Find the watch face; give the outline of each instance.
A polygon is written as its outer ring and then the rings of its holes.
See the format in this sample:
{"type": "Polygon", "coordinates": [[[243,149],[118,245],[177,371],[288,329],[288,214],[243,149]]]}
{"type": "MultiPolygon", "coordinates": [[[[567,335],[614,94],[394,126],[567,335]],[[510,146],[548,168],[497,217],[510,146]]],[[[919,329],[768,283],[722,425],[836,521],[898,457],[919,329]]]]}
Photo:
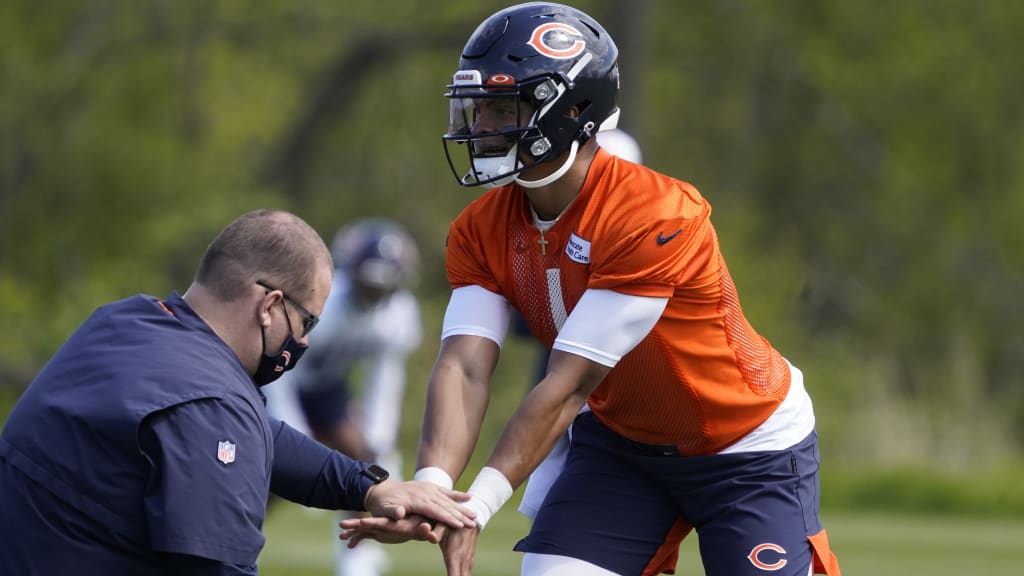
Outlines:
{"type": "Polygon", "coordinates": [[[376,484],[388,479],[389,477],[389,472],[382,467],[376,464],[373,464],[363,470],[363,474],[371,479],[376,484]]]}

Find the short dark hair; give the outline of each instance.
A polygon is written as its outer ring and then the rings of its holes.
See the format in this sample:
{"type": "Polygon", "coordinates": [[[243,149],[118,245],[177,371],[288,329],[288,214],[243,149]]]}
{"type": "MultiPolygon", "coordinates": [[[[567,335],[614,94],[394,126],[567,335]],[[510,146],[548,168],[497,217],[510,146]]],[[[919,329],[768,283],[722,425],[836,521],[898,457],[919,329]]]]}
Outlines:
{"type": "Polygon", "coordinates": [[[286,211],[261,209],[244,214],[225,227],[210,244],[200,262],[194,281],[208,288],[222,301],[232,301],[242,297],[258,279],[299,298],[311,294],[314,275],[319,267],[332,265],[330,253],[320,235],[300,217],[286,211]]]}

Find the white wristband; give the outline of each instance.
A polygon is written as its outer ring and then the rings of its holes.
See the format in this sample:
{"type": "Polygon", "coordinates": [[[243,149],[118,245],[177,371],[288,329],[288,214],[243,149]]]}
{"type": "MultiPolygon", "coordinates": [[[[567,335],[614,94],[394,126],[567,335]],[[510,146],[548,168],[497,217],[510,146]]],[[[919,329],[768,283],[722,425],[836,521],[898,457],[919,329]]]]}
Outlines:
{"type": "Polygon", "coordinates": [[[473,498],[463,505],[476,513],[476,523],[482,529],[490,519],[513,494],[513,489],[507,478],[497,469],[490,467],[483,467],[467,491],[473,498]]]}
{"type": "Polygon", "coordinates": [[[453,489],[454,483],[451,477],[441,468],[433,466],[429,466],[417,470],[414,475],[413,480],[428,482],[449,490],[453,489]]]}

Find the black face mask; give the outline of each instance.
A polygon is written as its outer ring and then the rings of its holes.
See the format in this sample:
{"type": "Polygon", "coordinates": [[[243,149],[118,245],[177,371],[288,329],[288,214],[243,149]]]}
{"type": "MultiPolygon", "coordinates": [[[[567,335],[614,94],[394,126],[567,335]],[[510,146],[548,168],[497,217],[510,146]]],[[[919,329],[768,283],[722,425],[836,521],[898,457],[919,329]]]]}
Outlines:
{"type": "Polygon", "coordinates": [[[274,355],[269,355],[265,353],[266,345],[264,329],[261,325],[261,334],[263,341],[263,353],[256,371],[251,378],[260,387],[276,380],[287,371],[295,367],[299,360],[309,346],[301,344],[290,334],[285,341],[280,351],[274,355]]]}

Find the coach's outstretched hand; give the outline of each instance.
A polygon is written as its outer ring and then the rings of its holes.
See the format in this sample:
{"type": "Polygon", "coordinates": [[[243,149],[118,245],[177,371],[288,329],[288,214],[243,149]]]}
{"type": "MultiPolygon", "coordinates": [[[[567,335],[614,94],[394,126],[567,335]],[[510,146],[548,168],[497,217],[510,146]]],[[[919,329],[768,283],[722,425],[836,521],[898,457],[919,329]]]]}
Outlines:
{"type": "Polygon", "coordinates": [[[398,521],[383,517],[370,517],[348,518],[338,523],[341,531],[338,538],[348,542],[347,547],[353,548],[365,539],[375,540],[382,543],[389,544],[401,543],[411,540],[425,541],[435,544],[439,543],[444,533],[445,524],[435,522],[423,516],[412,514],[398,521]]]}
{"type": "MultiPolygon", "coordinates": [[[[442,488],[429,482],[415,481],[401,482],[386,480],[369,488],[364,502],[366,510],[373,516],[385,518],[394,521],[402,521],[411,516],[420,516],[422,521],[415,524],[427,523],[431,519],[452,527],[475,526],[475,514],[458,503],[468,501],[471,497],[463,492],[442,488]]],[[[395,522],[389,529],[370,523],[369,528],[375,531],[394,531],[397,535],[409,533],[409,537],[404,539],[427,539],[414,537],[420,529],[418,525],[409,532],[413,518],[406,522],[395,522]]]]}

